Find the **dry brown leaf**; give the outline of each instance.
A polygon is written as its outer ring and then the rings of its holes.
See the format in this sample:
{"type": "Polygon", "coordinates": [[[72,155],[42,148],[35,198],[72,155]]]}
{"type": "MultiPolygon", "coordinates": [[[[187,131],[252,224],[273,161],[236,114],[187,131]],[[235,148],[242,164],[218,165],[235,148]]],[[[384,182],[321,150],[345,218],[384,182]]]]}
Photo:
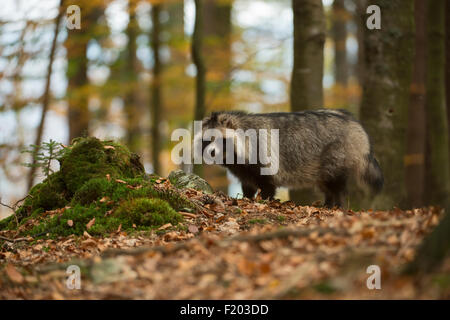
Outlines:
{"type": "Polygon", "coordinates": [[[198,227],[194,225],[189,225],[188,227],[188,231],[194,234],[198,233],[199,231],[198,227]]]}
{"type": "Polygon", "coordinates": [[[67,223],[68,226],[71,227],[74,225],[73,220],[68,220],[67,223]]]}
{"type": "Polygon", "coordinates": [[[168,224],[165,224],[158,228],[158,230],[164,230],[169,228],[173,226],[172,225],[171,223],[166,223],[168,224]]]}
{"type": "Polygon", "coordinates": [[[9,264],[5,267],[5,271],[7,275],[10,279],[12,281],[20,284],[24,282],[24,278],[20,272],[11,264],[9,264]]]}
{"type": "Polygon", "coordinates": [[[83,237],[84,236],[88,238],[92,238],[92,236],[86,231],[84,231],[83,233],[83,237]]]}
{"type": "Polygon", "coordinates": [[[86,225],[87,230],[88,230],[94,225],[95,221],[95,217],[89,221],[86,225]]]}
{"type": "Polygon", "coordinates": [[[105,196],[103,197],[99,200],[102,204],[103,203],[109,201],[109,197],[105,196]]]}

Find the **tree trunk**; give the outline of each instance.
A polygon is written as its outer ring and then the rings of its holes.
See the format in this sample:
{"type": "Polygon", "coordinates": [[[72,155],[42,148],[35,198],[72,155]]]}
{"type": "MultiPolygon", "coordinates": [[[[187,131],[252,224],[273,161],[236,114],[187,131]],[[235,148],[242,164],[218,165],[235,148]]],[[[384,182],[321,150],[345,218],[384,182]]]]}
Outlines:
{"type": "Polygon", "coordinates": [[[348,80],[348,67],[346,46],[347,32],[347,12],[344,5],[344,0],[335,0],[333,3],[333,22],[332,33],[334,44],[334,49],[335,55],[334,59],[335,71],[335,81],[337,85],[341,88],[346,88],[348,80]]]}
{"type": "MultiPolygon", "coordinates": [[[[205,105],[205,95],[206,85],[205,83],[206,69],[202,53],[203,45],[203,0],[195,0],[195,22],[191,48],[193,61],[196,67],[197,73],[196,78],[195,107],[194,120],[200,120],[204,118],[206,112],[205,105]]],[[[194,173],[201,175],[202,173],[202,169],[201,165],[194,165],[194,173]]]]}
{"type": "Polygon", "coordinates": [[[222,110],[232,105],[230,85],[231,67],[231,30],[232,28],[231,21],[232,1],[211,0],[204,1],[203,11],[204,23],[203,27],[204,43],[203,53],[205,66],[207,71],[206,76],[207,86],[206,99],[206,107],[210,110],[222,110]]]}
{"type": "MultiPolygon", "coordinates": [[[[356,15],[355,19],[357,27],[358,54],[358,58],[357,63],[356,72],[358,80],[360,86],[362,86],[364,79],[365,69],[364,64],[365,58],[364,51],[365,53],[364,44],[364,29],[366,29],[366,14],[365,14],[367,6],[366,4],[366,0],[354,0],[356,3],[356,9],[355,15],[356,15]]],[[[358,114],[359,116],[359,109],[358,114]]]]}
{"type": "Polygon", "coordinates": [[[67,91],[67,97],[69,109],[68,112],[69,134],[69,141],[77,137],[88,135],[90,115],[88,107],[88,92],[87,87],[89,83],[87,75],[88,66],[87,51],[88,43],[95,31],[96,23],[103,11],[103,8],[96,7],[92,7],[84,0],[77,3],[81,8],[82,15],[81,20],[81,29],[68,30],[68,34],[65,43],[68,64],[67,71],[68,84],[67,91]]]}
{"type": "Polygon", "coordinates": [[[415,39],[415,53],[413,69],[413,78],[411,86],[410,101],[410,105],[408,115],[407,144],[407,153],[405,156],[405,178],[408,201],[408,208],[420,207],[424,205],[425,176],[426,128],[425,97],[426,92],[425,88],[426,66],[426,8],[427,10],[426,0],[415,0],[415,28],[416,32],[415,39]]]}
{"type": "Polygon", "coordinates": [[[450,185],[449,166],[449,153],[447,119],[445,100],[445,1],[428,1],[428,14],[427,27],[428,45],[426,85],[427,89],[426,99],[427,131],[427,145],[428,149],[427,156],[426,182],[427,200],[429,204],[443,205],[449,196],[450,185]]]}
{"type": "MultiPolygon", "coordinates": [[[[204,25],[203,24],[204,43],[203,52],[205,67],[207,71],[206,78],[207,87],[205,100],[206,110],[223,110],[233,106],[230,83],[231,77],[231,34],[232,28],[231,21],[232,1],[212,0],[205,0],[203,9],[204,25]]],[[[213,189],[227,193],[229,183],[226,169],[220,166],[212,165],[203,167],[203,173],[207,178],[213,189]]]]}
{"type": "Polygon", "coordinates": [[[414,1],[386,0],[377,0],[370,3],[381,7],[381,30],[364,28],[365,68],[361,109],[361,121],[370,136],[374,153],[379,162],[384,174],[385,182],[383,190],[377,198],[371,200],[369,204],[380,208],[391,208],[395,206],[403,207],[406,203],[404,156],[406,152],[406,135],[408,119],[408,107],[410,100],[410,89],[414,50],[414,1]]]}
{"type": "MultiPolygon", "coordinates": [[[[323,107],[323,87],[322,83],[324,62],[323,53],[325,38],[325,17],[322,2],[314,0],[292,0],[293,16],[293,23],[294,29],[293,34],[294,40],[293,67],[291,79],[290,98],[291,111],[298,111],[323,107]]],[[[319,196],[311,190],[291,191],[289,196],[294,202],[302,204],[309,204],[318,199],[319,196]]]]}
{"type": "Polygon", "coordinates": [[[426,237],[421,245],[413,262],[406,267],[404,271],[407,273],[426,273],[432,271],[438,267],[444,259],[450,252],[450,207],[447,201],[447,203],[445,215],[437,227],[426,237]]]}
{"type": "Polygon", "coordinates": [[[446,64],[445,68],[446,72],[446,97],[447,125],[448,129],[449,149],[449,158],[450,156],[450,1],[446,1],[446,64]]]}
{"type": "Polygon", "coordinates": [[[138,151],[139,138],[141,135],[139,123],[140,121],[140,111],[138,107],[137,95],[136,88],[137,84],[138,64],[136,53],[137,47],[136,40],[139,30],[139,28],[136,17],[136,3],[130,1],[129,6],[129,22],[126,31],[128,39],[127,47],[126,51],[127,55],[124,72],[125,76],[125,81],[124,86],[126,87],[125,98],[125,110],[127,118],[127,125],[126,142],[131,151],[136,152],[138,151]]]}
{"type": "MultiPolygon", "coordinates": [[[[50,88],[53,65],[57,42],[57,38],[59,33],[59,28],[60,22],[64,13],[63,6],[64,1],[60,0],[58,8],[59,11],[55,20],[54,33],[51,46],[49,57],[49,62],[48,66],[44,91],[42,98],[42,110],[41,117],[37,131],[35,139],[35,145],[40,146],[42,138],[45,122],[46,117],[50,102],[50,88]]],[[[34,166],[36,163],[36,154],[38,151],[37,148],[32,156],[32,165],[29,173],[28,180],[28,191],[33,185],[36,169],[34,166]]]]}
{"type": "Polygon", "coordinates": [[[160,16],[161,8],[161,4],[155,4],[152,8],[152,48],[154,60],[153,72],[152,91],[152,153],[153,173],[159,173],[161,168],[159,157],[161,149],[161,136],[160,132],[161,112],[162,108],[161,101],[161,72],[160,49],[161,39],[160,41],[161,31],[160,16]]]}

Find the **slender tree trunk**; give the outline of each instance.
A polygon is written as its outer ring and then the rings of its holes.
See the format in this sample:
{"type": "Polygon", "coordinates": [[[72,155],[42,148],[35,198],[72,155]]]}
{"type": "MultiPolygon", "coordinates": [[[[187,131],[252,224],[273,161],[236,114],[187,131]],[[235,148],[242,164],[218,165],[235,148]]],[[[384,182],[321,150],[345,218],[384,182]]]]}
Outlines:
{"type": "Polygon", "coordinates": [[[450,156],[450,1],[446,1],[446,64],[445,68],[446,72],[446,99],[447,119],[448,132],[449,146],[449,158],[450,156]]]}
{"type": "Polygon", "coordinates": [[[127,55],[125,74],[125,84],[126,88],[125,99],[125,110],[127,118],[127,128],[126,141],[129,148],[134,152],[138,151],[138,145],[140,134],[140,128],[139,124],[140,120],[140,114],[138,106],[136,87],[137,85],[138,62],[136,54],[137,47],[136,40],[139,29],[137,22],[135,10],[136,10],[136,5],[134,2],[130,2],[128,10],[129,10],[129,23],[127,27],[126,32],[128,38],[128,42],[126,51],[127,55]]]}
{"type": "Polygon", "coordinates": [[[391,208],[395,206],[403,207],[406,203],[404,156],[406,152],[406,135],[408,119],[408,107],[410,100],[410,89],[414,50],[414,2],[399,0],[375,0],[370,3],[379,6],[381,10],[381,30],[364,28],[365,50],[365,71],[361,111],[361,120],[371,139],[374,153],[379,162],[384,174],[385,181],[383,192],[370,204],[380,208],[391,208]]]}
{"type": "MultiPolygon", "coordinates": [[[[173,124],[177,123],[177,126],[187,126],[192,120],[192,114],[186,113],[186,103],[192,98],[193,92],[191,89],[186,89],[191,87],[192,79],[185,76],[187,66],[191,63],[189,53],[186,49],[186,45],[190,40],[185,35],[184,10],[185,6],[183,0],[170,1],[166,3],[165,7],[169,15],[165,28],[165,33],[170,35],[168,46],[170,50],[170,61],[164,65],[164,82],[170,84],[164,87],[164,97],[170,97],[170,99],[165,99],[165,109],[173,111],[165,117],[168,122],[173,124]],[[179,122],[181,113],[183,121],[179,122]]],[[[187,163],[182,163],[179,168],[188,173],[192,168],[191,164],[187,163]]]]}
{"type": "MultiPolygon", "coordinates": [[[[192,58],[197,70],[196,81],[195,106],[194,120],[200,120],[204,118],[206,112],[205,103],[205,94],[206,86],[205,81],[206,73],[206,69],[202,53],[203,45],[203,0],[195,0],[195,21],[194,30],[191,49],[192,51],[192,58]]],[[[202,171],[201,165],[194,165],[194,173],[201,175],[202,171]]]]}
{"type": "Polygon", "coordinates": [[[346,46],[347,34],[347,12],[344,5],[344,0],[335,0],[333,3],[333,22],[332,33],[334,44],[334,48],[335,56],[334,60],[335,70],[335,80],[336,84],[342,88],[346,88],[348,80],[348,67],[346,46]]]}
{"type": "MultiPolygon", "coordinates": [[[[64,13],[63,6],[63,0],[61,0],[58,7],[59,11],[55,20],[54,31],[49,57],[49,62],[48,66],[44,91],[42,98],[42,110],[41,117],[37,131],[35,141],[35,145],[40,146],[44,129],[46,117],[50,102],[50,89],[52,72],[53,68],[53,64],[55,55],[60,22],[64,13]]],[[[36,168],[32,166],[29,173],[28,180],[28,189],[30,189],[33,185],[36,168]]],[[[32,163],[34,166],[36,162],[36,154],[33,154],[32,163]]],[[[36,148],[36,153],[38,151],[36,148]]]]}
{"type": "Polygon", "coordinates": [[[449,196],[450,185],[449,166],[449,153],[447,119],[445,100],[445,1],[428,1],[428,16],[427,25],[428,45],[426,85],[427,89],[426,101],[427,127],[427,144],[428,148],[427,157],[427,176],[426,187],[428,204],[434,204],[443,205],[449,196]]]}
{"type": "Polygon", "coordinates": [[[161,99],[161,69],[162,67],[160,59],[160,48],[161,42],[160,38],[161,34],[161,25],[160,21],[161,5],[156,3],[152,8],[152,21],[153,25],[152,34],[152,48],[154,60],[152,90],[152,153],[154,173],[159,173],[161,168],[159,157],[161,149],[161,140],[160,127],[162,106],[161,99]]]}
{"type": "Polygon", "coordinates": [[[415,0],[415,28],[416,32],[415,39],[415,55],[413,69],[413,78],[411,86],[410,101],[410,105],[408,115],[407,144],[407,153],[405,156],[405,178],[408,201],[408,207],[420,207],[424,205],[425,175],[426,130],[425,96],[426,92],[425,88],[426,68],[426,11],[427,9],[426,0],[415,0]]]}
{"type": "MultiPolygon", "coordinates": [[[[205,0],[203,10],[204,24],[203,28],[204,40],[203,55],[207,72],[206,77],[207,88],[205,102],[207,110],[222,110],[233,106],[230,82],[231,78],[231,35],[232,27],[231,22],[232,0],[205,0]]],[[[227,193],[229,183],[226,169],[220,166],[203,166],[204,173],[214,190],[218,190],[227,193]]]]}
{"type": "Polygon", "coordinates": [[[358,80],[360,86],[362,86],[364,79],[365,69],[364,64],[365,58],[364,51],[365,53],[364,44],[364,30],[366,27],[366,14],[365,14],[367,6],[366,4],[366,0],[354,0],[356,3],[356,7],[355,18],[357,26],[358,55],[357,68],[356,72],[358,80]]]}
{"type": "Polygon", "coordinates": [[[213,110],[218,109],[222,110],[232,105],[230,85],[231,61],[231,32],[232,27],[231,22],[232,0],[222,1],[224,0],[204,0],[203,12],[204,22],[203,28],[204,44],[203,52],[204,54],[204,61],[207,71],[206,76],[207,88],[206,97],[207,109],[213,110]]]}
{"type": "Polygon", "coordinates": [[[313,0],[292,0],[294,19],[294,60],[291,81],[290,101],[292,111],[298,111],[323,107],[323,88],[322,84],[323,72],[323,53],[325,38],[325,19],[322,2],[313,0]]]}
{"type": "Polygon", "coordinates": [[[88,65],[87,50],[89,40],[95,37],[96,30],[95,29],[97,21],[103,12],[103,8],[98,6],[92,7],[88,0],[85,0],[76,2],[81,8],[81,28],[69,30],[65,43],[68,65],[66,74],[68,79],[67,95],[68,105],[69,141],[80,136],[85,136],[89,134],[89,129],[90,113],[88,107],[88,98],[89,94],[88,85],[89,83],[87,75],[88,65]]]}
{"type": "MultiPolygon", "coordinates": [[[[325,38],[325,19],[322,1],[310,0],[292,0],[294,33],[293,34],[294,40],[293,67],[291,79],[290,96],[291,111],[298,111],[323,107],[323,87],[322,83],[324,62],[323,53],[325,38]]],[[[300,191],[290,191],[290,197],[294,202],[302,204],[309,204],[318,199],[318,195],[311,190],[302,190],[300,191]]]]}

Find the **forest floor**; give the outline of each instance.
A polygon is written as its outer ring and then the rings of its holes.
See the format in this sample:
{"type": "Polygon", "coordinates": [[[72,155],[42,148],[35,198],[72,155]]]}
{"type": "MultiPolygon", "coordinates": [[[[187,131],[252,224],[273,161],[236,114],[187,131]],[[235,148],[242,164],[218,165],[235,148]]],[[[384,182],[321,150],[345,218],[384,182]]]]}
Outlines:
{"type": "Polygon", "coordinates": [[[295,206],[291,202],[236,200],[222,194],[206,195],[192,189],[184,190],[186,196],[193,198],[211,197],[201,213],[184,213],[184,229],[167,224],[152,232],[126,234],[121,229],[107,237],[94,237],[85,232],[83,236],[48,239],[17,238],[16,231],[0,231],[0,299],[378,299],[417,298],[421,299],[450,298],[450,260],[445,261],[441,269],[432,274],[412,277],[401,274],[403,267],[412,260],[421,241],[439,222],[442,212],[434,207],[404,211],[400,210],[359,212],[335,210],[305,206],[295,206]],[[66,285],[68,275],[65,271],[69,265],[78,265],[81,270],[81,289],[68,289],[66,285]],[[381,271],[381,289],[368,289],[366,282],[371,275],[366,269],[371,265],[378,265],[381,271]]]}

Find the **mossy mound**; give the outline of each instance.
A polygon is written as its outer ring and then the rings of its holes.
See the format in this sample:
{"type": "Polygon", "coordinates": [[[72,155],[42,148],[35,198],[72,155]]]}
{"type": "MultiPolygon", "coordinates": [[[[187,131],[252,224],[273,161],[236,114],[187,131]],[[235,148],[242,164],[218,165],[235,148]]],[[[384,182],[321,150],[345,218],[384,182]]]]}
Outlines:
{"type": "Polygon", "coordinates": [[[144,168],[139,160],[139,156],[130,152],[126,147],[112,141],[101,141],[95,138],[79,138],[74,140],[73,144],[69,151],[64,155],[60,161],[61,167],[60,171],[69,193],[73,194],[81,188],[85,183],[91,179],[99,177],[105,177],[108,173],[111,178],[132,178],[141,175],[145,173],[144,168]]]}
{"type": "MultiPolygon", "coordinates": [[[[168,223],[177,224],[183,217],[176,210],[193,209],[193,204],[174,189],[155,187],[159,176],[146,174],[138,156],[130,152],[126,147],[111,141],[101,141],[92,137],[75,139],[59,159],[60,171],[53,173],[41,183],[33,187],[24,203],[15,213],[21,226],[31,219],[30,228],[23,228],[22,234],[34,236],[49,234],[53,237],[73,234],[82,235],[85,231],[98,235],[115,231],[121,226],[121,230],[147,230],[168,223]]],[[[0,221],[0,229],[17,229],[16,219],[12,216],[0,221]]]]}

